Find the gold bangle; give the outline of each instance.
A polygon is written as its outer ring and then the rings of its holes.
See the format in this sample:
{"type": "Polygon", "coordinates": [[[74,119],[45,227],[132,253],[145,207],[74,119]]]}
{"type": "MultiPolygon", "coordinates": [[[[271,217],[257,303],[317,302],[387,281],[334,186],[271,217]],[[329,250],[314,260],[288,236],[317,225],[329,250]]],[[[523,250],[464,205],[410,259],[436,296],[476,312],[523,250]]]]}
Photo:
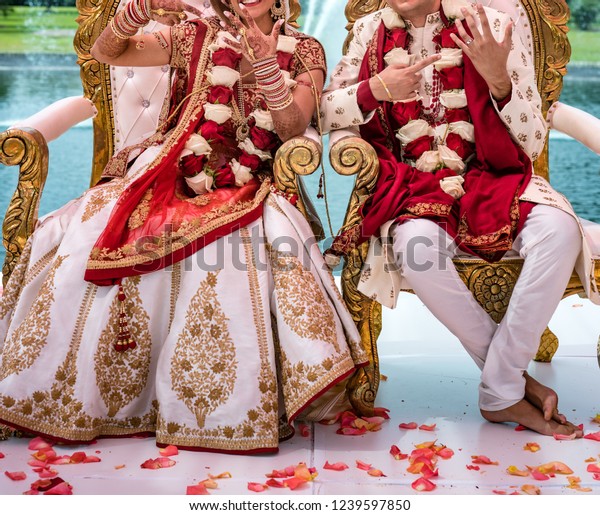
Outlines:
{"type": "Polygon", "coordinates": [[[383,87],[387,94],[390,102],[393,102],[394,100],[392,95],[391,94],[391,93],[383,79],[378,75],[380,74],[376,74],[374,77],[379,80],[379,81],[383,87]]]}

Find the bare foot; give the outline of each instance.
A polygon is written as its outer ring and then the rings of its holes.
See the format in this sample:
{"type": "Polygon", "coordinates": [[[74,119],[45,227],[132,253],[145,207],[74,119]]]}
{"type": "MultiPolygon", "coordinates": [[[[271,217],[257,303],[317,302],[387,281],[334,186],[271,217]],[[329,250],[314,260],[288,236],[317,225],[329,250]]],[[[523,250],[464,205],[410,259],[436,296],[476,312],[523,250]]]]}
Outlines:
{"type": "Polygon", "coordinates": [[[561,424],[565,424],[567,421],[566,417],[558,412],[558,397],[555,391],[541,383],[525,372],[524,375],[526,381],[525,392],[525,398],[536,407],[543,412],[544,419],[548,421],[552,419],[561,424]]]}
{"type": "Polygon", "coordinates": [[[581,438],[583,434],[582,430],[568,421],[562,424],[553,419],[547,420],[545,419],[541,410],[536,407],[527,400],[523,399],[510,407],[499,411],[489,411],[481,410],[482,416],[488,421],[497,423],[508,422],[518,423],[532,430],[544,435],[551,436],[554,434],[570,435],[575,434],[577,438],[581,438]]]}

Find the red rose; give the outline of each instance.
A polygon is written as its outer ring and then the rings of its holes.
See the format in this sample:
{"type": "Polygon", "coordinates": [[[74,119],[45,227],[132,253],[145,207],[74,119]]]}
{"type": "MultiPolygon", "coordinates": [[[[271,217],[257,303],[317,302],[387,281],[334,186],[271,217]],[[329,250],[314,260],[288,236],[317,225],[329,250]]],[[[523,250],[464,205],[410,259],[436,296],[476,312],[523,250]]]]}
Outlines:
{"type": "Polygon", "coordinates": [[[235,69],[237,68],[241,60],[242,56],[230,48],[222,48],[213,52],[212,59],[213,63],[218,66],[224,66],[235,69]]]}
{"type": "Polygon", "coordinates": [[[449,133],[446,138],[446,146],[457,153],[463,161],[474,153],[475,149],[473,144],[465,140],[456,133],[449,133]]]}
{"type": "Polygon", "coordinates": [[[443,86],[445,90],[456,89],[462,89],[464,86],[464,73],[463,75],[464,67],[448,67],[442,69],[438,71],[443,86]]]}
{"type": "Polygon", "coordinates": [[[208,102],[214,104],[227,104],[231,101],[233,93],[231,89],[221,85],[210,87],[208,102]]]}
{"type": "Polygon", "coordinates": [[[293,58],[293,54],[285,52],[278,51],[277,54],[277,59],[280,69],[285,70],[290,70],[292,58],[293,58]]]}
{"type": "Polygon", "coordinates": [[[431,150],[434,139],[434,136],[422,136],[408,143],[404,148],[403,153],[403,157],[407,159],[417,160],[424,152],[431,150]]]}
{"type": "Polygon", "coordinates": [[[226,140],[222,134],[222,126],[211,120],[206,122],[201,126],[200,130],[200,134],[210,143],[222,143],[226,140]]]}
{"type": "Polygon", "coordinates": [[[445,114],[445,120],[449,123],[460,121],[465,121],[470,122],[470,118],[468,110],[465,108],[461,108],[459,109],[446,109],[445,114]]]}
{"type": "Polygon", "coordinates": [[[399,102],[394,104],[391,111],[392,115],[400,127],[406,125],[409,121],[419,119],[422,113],[423,106],[421,99],[416,101],[406,102],[399,102]]]}
{"type": "Polygon", "coordinates": [[[384,48],[384,53],[388,52],[395,48],[405,48],[407,41],[408,34],[406,30],[402,28],[398,28],[391,31],[386,30],[386,38],[384,48]]]}
{"type": "Polygon", "coordinates": [[[240,156],[239,161],[241,165],[248,167],[253,171],[257,171],[261,163],[261,159],[258,156],[249,154],[243,150],[240,156]]]}
{"type": "Polygon", "coordinates": [[[250,129],[250,136],[252,141],[257,148],[264,151],[269,151],[274,149],[277,145],[277,141],[275,135],[270,131],[255,126],[250,129]]]}
{"type": "Polygon", "coordinates": [[[230,186],[234,186],[236,181],[235,175],[231,168],[230,164],[225,164],[215,172],[214,177],[214,183],[217,188],[230,186]]]}
{"type": "Polygon", "coordinates": [[[454,24],[449,27],[443,29],[440,33],[433,38],[433,42],[443,48],[458,48],[458,45],[452,40],[451,35],[452,34],[458,35],[458,30],[454,24]]]}
{"type": "Polygon", "coordinates": [[[197,156],[193,154],[191,154],[183,157],[180,161],[179,166],[182,173],[185,177],[192,177],[202,172],[207,162],[207,155],[201,155],[197,156]]]}

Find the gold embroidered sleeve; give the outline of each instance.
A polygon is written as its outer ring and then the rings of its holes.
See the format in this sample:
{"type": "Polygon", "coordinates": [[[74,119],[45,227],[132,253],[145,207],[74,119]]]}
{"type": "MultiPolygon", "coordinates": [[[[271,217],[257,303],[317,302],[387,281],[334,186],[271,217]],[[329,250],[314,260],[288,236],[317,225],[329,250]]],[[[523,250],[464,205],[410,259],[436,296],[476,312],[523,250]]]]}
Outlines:
{"type": "Polygon", "coordinates": [[[311,37],[306,37],[300,39],[296,47],[291,64],[290,75],[292,79],[308,71],[315,70],[322,70],[325,78],[327,74],[327,70],[325,54],[323,47],[317,40],[311,37]]]}
{"type": "Polygon", "coordinates": [[[174,68],[186,68],[187,64],[191,61],[193,45],[197,28],[197,25],[192,23],[182,23],[171,26],[171,44],[172,48],[170,66],[174,68]]]}

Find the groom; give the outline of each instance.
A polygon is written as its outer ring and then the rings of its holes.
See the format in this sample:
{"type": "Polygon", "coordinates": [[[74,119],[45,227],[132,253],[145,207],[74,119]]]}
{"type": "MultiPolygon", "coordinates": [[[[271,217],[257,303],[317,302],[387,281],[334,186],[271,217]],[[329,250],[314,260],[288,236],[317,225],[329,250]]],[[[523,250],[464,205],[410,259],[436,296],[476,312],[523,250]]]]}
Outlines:
{"type": "MultiPolygon", "coordinates": [[[[389,0],[386,8],[356,21],[349,51],[333,72],[331,83],[323,96],[321,107],[327,130],[350,128],[375,147],[380,163],[380,173],[374,193],[363,206],[360,232],[346,233],[337,238],[328,253],[341,256],[372,236],[392,237],[394,257],[403,278],[438,319],[457,337],[481,370],[480,411],[489,422],[516,422],[540,433],[582,436],[582,432],[558,412],[558,395],[525,372],[537,349],[542,333],[562,296],[582,247],[578,222],[567,201],[542,179],[532,175],[532,163],[543,150],[547,128],[542,112],[531,58],[507,15],[460,0],[389,0]],[[498,326],[484,311],[461,280],[451,260],[460,250],[495,262],[512,248],[525,260],[503,321],[498,326]]],[[[375,274],[362,276],[370,292],[384,291],[391,281],[375,274]]]]}

